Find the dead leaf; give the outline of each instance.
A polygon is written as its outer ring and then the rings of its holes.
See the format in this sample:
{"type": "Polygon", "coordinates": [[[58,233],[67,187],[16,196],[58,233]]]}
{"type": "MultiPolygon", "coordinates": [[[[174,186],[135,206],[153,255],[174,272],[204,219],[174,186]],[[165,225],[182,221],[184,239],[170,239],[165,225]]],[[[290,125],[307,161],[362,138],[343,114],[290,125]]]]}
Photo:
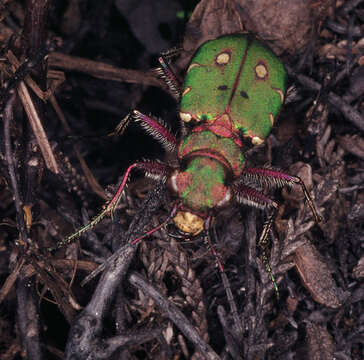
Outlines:
{"type": "Polygon", "coordinates": [[[343,303],[344,293],[336,284],[327,265],[324,261],[322,257],[314,246],[308,242],[297,249],[294,255],[294,260],[297,270],[299,273],[304,285],[315,301],[323,305],[333,308],[339,308],[343,303]]]}

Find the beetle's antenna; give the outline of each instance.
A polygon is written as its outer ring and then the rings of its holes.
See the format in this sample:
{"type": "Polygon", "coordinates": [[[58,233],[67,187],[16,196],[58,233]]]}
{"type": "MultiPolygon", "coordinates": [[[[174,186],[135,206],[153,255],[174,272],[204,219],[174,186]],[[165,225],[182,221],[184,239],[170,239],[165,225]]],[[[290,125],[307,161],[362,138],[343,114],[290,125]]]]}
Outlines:
{"type": "MultiPolygon", "coordinates": [[[[265,224],[257,245],[260,249],[261,254],[261,259],[272,282],[276,293],[277,298],[279,301],[279,290],[269,262],[268,247],[268,237],[274,221],[275,216],[280,205],[261,192],[251,187],[245,185],[242,183],[238,182],[233,184],[232,188],[235,199],[240,203],[262,209],[272,209],[272,213],[265,224]]],[[[246,176],[256,176],[253,171],[257,172],[261,169],[247,169],[254,175],[251,175],[248,171],[246,176]]],[[[261,182],[266,181],[272,181],[269,177],[257,177],[261,182]]],[[[282,180],[283,186],[286,185],[282,180]]]]}
{"type": "Polygon", "coordinates": [[[134,246],[140,242],[141,240],[159,230],[169,223],[175,216],[178,210],[181,205],[178,201],[174,205],[172,210],[167,218],[162,223],[148,231],[144,233],[144,234],[118,249],[115,253],[110,256],[105,262],[100,265],[93,271],[87,276],[84,279],[81,283],[81,286],[83,286],[95,277],[104,270],[107,265],[116,259],[124,252],[126,247],[130,246],[134,246]]]}

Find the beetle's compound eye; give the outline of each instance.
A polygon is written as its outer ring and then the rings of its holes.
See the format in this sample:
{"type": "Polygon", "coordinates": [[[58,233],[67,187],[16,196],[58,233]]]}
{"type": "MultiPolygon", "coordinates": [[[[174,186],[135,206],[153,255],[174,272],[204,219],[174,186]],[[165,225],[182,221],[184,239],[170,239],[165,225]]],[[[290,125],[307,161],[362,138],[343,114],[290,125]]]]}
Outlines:
{"type": "Polygon", "coordinates": [[[173,219],[174,222],[177,228],[183,232],[195,236],[202,232],[204,228],[204,219],[199,216],[187,211],[178,211],[176,215],[173,219]]]}
{"type": "Polygon", "coordinates": [[[232,197],[232,193],[230,188],[228,188],[223,199],[222,199],[215,205],[218,207],[222,207],[229,204],[230,201],[232,197]]]}
{"type": "Polygon", "coordinates": [[[177,177],[179,173],[179,171],[177,170],[175,170],[172,175],[169,179],[169,185],[170,189],[174,192],[175,195],[179,195],[178,194],[177,177]]]}

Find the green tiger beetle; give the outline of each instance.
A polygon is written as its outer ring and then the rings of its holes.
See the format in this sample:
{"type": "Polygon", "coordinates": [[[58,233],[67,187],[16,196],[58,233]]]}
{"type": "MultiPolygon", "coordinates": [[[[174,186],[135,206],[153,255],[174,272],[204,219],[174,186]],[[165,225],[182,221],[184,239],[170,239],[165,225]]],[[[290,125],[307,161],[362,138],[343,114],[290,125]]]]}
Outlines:
{"type": "Polygon", "coordinates": [[[181,136],[178,140],[171,132],[166,124],[159,120],[135,110],[123,119],[119,126],[119,132],[123,132],[130,121],[137,121],[174,156],[178,166],[158,161],[145,161],[137,162],[129,166],[116,193],[101,212],[88,224],[58,244],[57,248],[77,237],[95,225],[108,214],[112,214],[119,201],[132,170],[139,169],[144,171],[145,175],[164,182],[176,198],[173,208],[166,220],[140,237],[133,240],[131,244],[135,244],[145,237],[160,229],[172,221],[179,231],[187,236],[195,236],[203,233],[210,248],[215,257],[224,282],[225,276],[223,266],[210,240],[209,231],[212,219],[219,210],[232,204],[244,204],[269,211],[269,215],[258,242],[263,262],[272,281],[278,297],[278,288],[270,267],[267,248],[268,236],[278,209],[278,203],[259,190],[264,187],[281,187],[299,184],[316,221],[321,220],[316,211],[310,196],[302,180],[298,177],[268,168],[245,168],[244,152],[253,146],[262,144],[270,132],[284,102],[286,87],[286,72],[282,63],[268,47],[251,35],[243,34],[235,34],[220,37],[203,43],[195,53],[187,70],[183,88],[170,68],[168,56],[162,55],[159,59],[160,67],[157,72],[166,82],[172,94],[180,103],[181,136]]]}

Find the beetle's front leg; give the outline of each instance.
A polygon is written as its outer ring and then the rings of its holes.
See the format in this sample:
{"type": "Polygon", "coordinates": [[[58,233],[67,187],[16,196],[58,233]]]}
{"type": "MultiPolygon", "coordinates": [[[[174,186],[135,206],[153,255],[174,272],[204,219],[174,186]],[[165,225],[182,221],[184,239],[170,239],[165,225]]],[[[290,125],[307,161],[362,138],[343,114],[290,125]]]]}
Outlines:
{"type": "Polygon", "coordinates": [[[261,259],[272,282],[276,293],[277,298],[279,301],[279,291],[278,286],[273,273],[269,260],[270,259],[269,254],[268,247],[269,243],[268,241],[269,233],[273,225],[279,207],[276,202],[277,206],[275,206],[272,211],[264,225],[263,230],[257,243],[257,245],[260,249],[261,253],[261,259]]]}
{"type": "Polygon", "coordinates": [[[226,274],[221,260],[219,255],[216,251],[211,241],[210,234],[210,230],[212,218],[210,215],[204,222],[204,234],[205,232],[204,240],[214,257],[220,273],[221,277],[225,290],[232,315],[235,323],[235,325],[238,330],[239,334],[243,334],[243,329],[238,313],[237,307],[231,288],[230,283],[226,274]]]}
{"type": "Polygon", "coordinates": [[[133,169],[139,169],[144,171],[146,176],[161,181],[166,182],[168,177],[173,169],[169,165],[159,162],[147,161],[142,162],[138,162],[130,165],[123,176],[121,183],[118,188],[115,194],[100,213],[96,217],[92,219],[92,221],[75,232],[56,244],[56,246],[47,250],[52,251],[60,248],[71,242],[78,237],[88,230],[94,227],[98,223],[106,216],[113,213],[120,200],[120,199],[128,181],[130,174],[133,169]]]}

